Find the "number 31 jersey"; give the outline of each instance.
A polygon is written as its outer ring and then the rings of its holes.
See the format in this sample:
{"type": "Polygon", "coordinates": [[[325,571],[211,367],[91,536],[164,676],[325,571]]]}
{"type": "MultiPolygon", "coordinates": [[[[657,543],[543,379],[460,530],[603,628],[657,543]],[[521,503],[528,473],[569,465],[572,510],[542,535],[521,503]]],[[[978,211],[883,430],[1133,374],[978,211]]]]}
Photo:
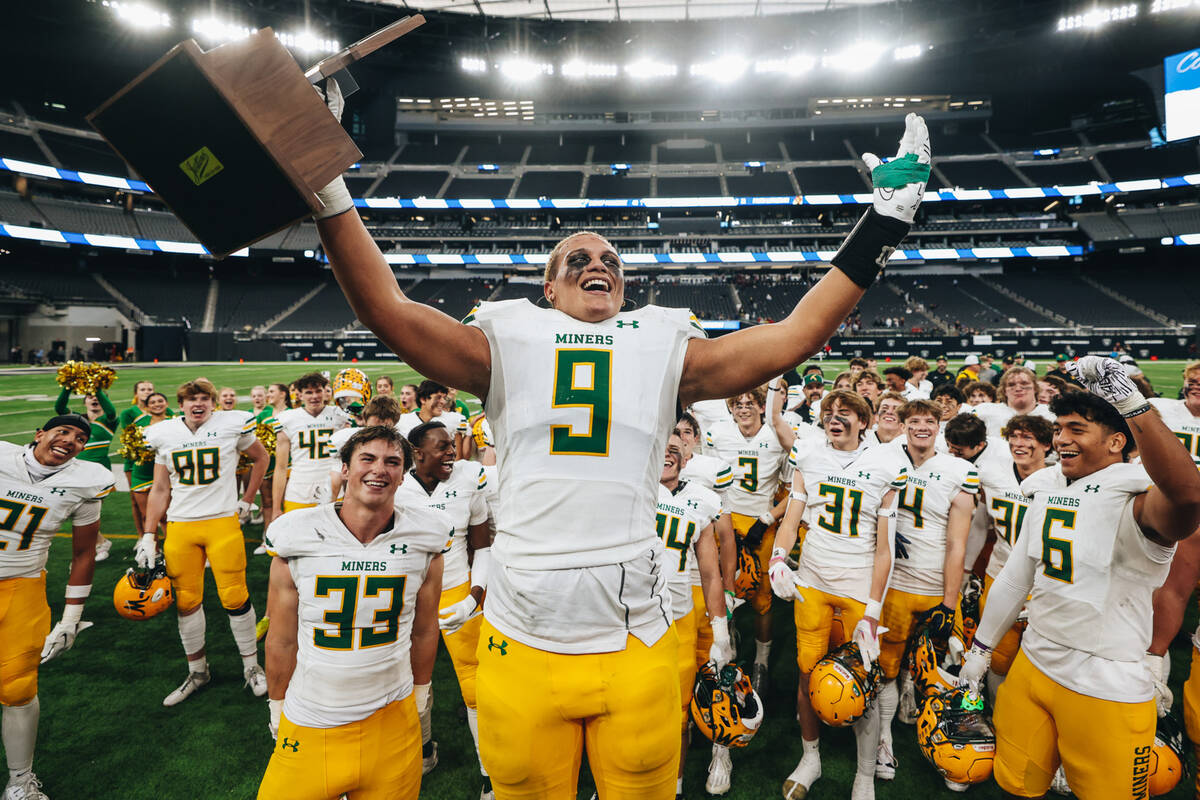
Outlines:
{"type": "Polygon", "coordinates": [[[155,450],[155,463],[168,468],[171,484],[171,497],[167,512],[167,521],[191,521],[220,518],[236,513],[237,499],[236,470],[240,451],[247,449],[256,441],[254,416],[248,412],[236,410],[214,411],[208,420],[193,433],[181,418],[170,419],[146,428],[145,437],[149,446],[155,450]]]}
{"type": "Polygon", "coordinates": [[[667,435],[673,425],[687,339],[705,335],[688,310],[648,306],[595,323],[582,322],[554,309],[539,308],[524,300],[481,303],[464,322],[483,329],[491,349],[491,380],[484,409],[495,433],[501,491],[496,513],[498,533],[493,547],[496,556],[509,566],[522,569],[566,569],[607,565],[628,561],[653,546],[655,506],[667,435]]]}

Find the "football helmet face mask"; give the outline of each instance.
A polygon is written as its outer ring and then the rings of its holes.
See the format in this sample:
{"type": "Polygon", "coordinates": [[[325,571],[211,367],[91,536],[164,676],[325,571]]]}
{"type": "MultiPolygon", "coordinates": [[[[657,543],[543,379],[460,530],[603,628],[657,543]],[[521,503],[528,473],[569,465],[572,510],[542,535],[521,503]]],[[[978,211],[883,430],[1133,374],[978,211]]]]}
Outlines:
{"type": "Polygon", "coordinates": [[[734,663],[728,664],[718,671],[714,662],[708,662],[699,669],[690,706],[691,717],[700,731],[713,742],[731,748],[739,748],[747,745],[760,727],[763,719],[763,706],[747,675],[734,663]]]}
{"type": "Polygon", "coordinates": [[[113,600],[114,607],[118,614],[127,619],[136,620],[144,620],[153,617],[169,608],[174,601],[172,585],[166,574],[164,558],[159,553],[152,569],[129,568],[118,582],[114,591],[113,600]]]}
{"type": "Polygon", "coordinates": [[[809,696],[814,711],[825,724],[835,727],[844,727],[852,724],[864,715],[875,698],[882,678],[882,670],[877,661],[867,671],[856,642],[848,642],[831,651],[818,662],[809,679],[809,696]]]}
{"type": "Polygon", "coordinates": [[[735,573],[734,586],[735,595],[740,599],[747,600],[753,596],[758,587],[762,577],[762,571],[756,554],[738,538],[737,543],[737,568],[735,573]]]}
{"type": "Polygon", "coordinates": [[[964,651],[969,650],[972,644],[981,614],[981,602],[983,586],[983,581],[977,575],[971,574],[965,578],[960,604],[960,613],[956,623],[953,635],[962,642],[964,651]]]}
{"type": "Polygon", "coordinates": [[[372,388],[366,374],[360,369],[354,367],[341,370],[335,377],[333,384],[333,398],[339,407],[345,409],[350,406],[357,405],[361,406],[370,400],[372,388]]]}
{"type": "Polygon", "coordinates": [[[925,702],[917,722],[918,745],[926,758],[944,778],[959,784],[976,784],[987,780],[992,775],[995,752],[995,732],[979,698],[971,696],[966,689],[955,688],[933,694],[925,702]]]}
{"type": "Polygon", "coordinates": [[[957,682],[955,677],[939,666],[939,654],[930,631],[922,626],[914,629],[907,651],[907,661],[909,672],[912,678],[918,706],[928,697],[955,688],[957,682]]]}
{"type": "Polygon", "coordinates": [[[1158,719],[1151,759],[1151,771],[1148,788],[1151,796],[1163,795],[1173,790],[1187,775],[1187,763],[1184,751],[1184,733],[1174,714],[1168,714],[1158,719]]]}

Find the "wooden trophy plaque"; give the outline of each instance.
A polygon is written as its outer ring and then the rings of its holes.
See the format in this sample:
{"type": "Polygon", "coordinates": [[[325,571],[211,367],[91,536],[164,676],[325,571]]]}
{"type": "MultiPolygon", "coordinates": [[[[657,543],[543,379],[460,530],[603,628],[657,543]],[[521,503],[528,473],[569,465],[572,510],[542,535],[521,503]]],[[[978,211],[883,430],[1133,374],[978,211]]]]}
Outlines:
{"type": "Polygon", "coordinates": [[[212,255],[222,258],[302,219],[322,208],[315,193],[363,157],[314,88],[312,83],[425,22],[419,15],[401,20],[313,67],[308,78],[269,28],[260,29],[245,39],[204,52],[193,39],[180,43],[88,116],[88,121],[163,200],[212,255]]]}

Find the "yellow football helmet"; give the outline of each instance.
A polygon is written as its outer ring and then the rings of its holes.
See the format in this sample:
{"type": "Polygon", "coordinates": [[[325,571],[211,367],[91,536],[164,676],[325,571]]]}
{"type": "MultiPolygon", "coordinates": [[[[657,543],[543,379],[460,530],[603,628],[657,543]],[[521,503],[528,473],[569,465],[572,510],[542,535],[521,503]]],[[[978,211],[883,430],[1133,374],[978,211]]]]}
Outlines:
{"type": "Polygon", "coordinates": [[[745,545],[741,538],[737,538],[737,564],[734,582],[734,589],[736,597],[743,599],[749,599],[756,591],[760,583],[762,571],[756,553],[749,547],[745,545]]]}
{"type": "Polygon", "coordinates": [[[1168,714],[1158,720],[1151,760],[1152,771],[1149,780],[1149,791],[1151,796],[1158,796],[1170,792],[1183,780],[1187,773],[1187,764],[1184,752],[1184,736],[1181,726],[1173,714],[1168,714]]]}
{"type": "Polygon", "coordinates": [[[819,661],[811,674],[809,682],[809,695],[812,706],[818,717],[827,724],[834,727],[847,727],[863,716],[876,696],[882,675],[882,671],[877,661],[868,672],[862,659],[858,645],[851,640],[831,651],[819,661]]]}
{"type": "Polygon", "coordinates": [[[371,385],[365,373],[360,369],[352,367],[344,369],[337,374],[333,383],[333,398],[339,407],[344,408],[354,405],[363,405],[371,399],[371,385]]]}
{"type": "Polygon", "coordinates": [[[153,617],[169,608],[174,600],[172,585],[166,574],[163,558],[160,553],[152,569],[129,568],[116,585],[113,597],[114,609],[123,617],[133,620],[144,620],[153,617]]]}
{"type": "Polygon", "coordinates": [[[957,679],[939,666],[939,654],[931,634],[927,628],[922,627],[914,629],[914,635],[910,640],[907,653],[907,665],[912,678],[918,707],[930,696],[955,688],[957,679]]]}
{"type": "Polygon", "coordinates": [[[926,758],[944,778],[954,783],[968,785],[980,783],[991,777],[995,752],[995,734],[989,718],[984,712],[982,699],[972,695],[965,689],[955,688],[936,693],[926,699],[917,723],[918,745],[926,758]]]}
{"type": "Polygon", "coordinates": [[[729,663],[718,672],[715,663],[710,661],[699,669],[690,706],[691,716],[698,729],[713,742],[731,748],[739,748],[747,745],[760,727],[763,719],[763,707],[760,699],[753,689],[749,678],[735,663],[729,663]]]}

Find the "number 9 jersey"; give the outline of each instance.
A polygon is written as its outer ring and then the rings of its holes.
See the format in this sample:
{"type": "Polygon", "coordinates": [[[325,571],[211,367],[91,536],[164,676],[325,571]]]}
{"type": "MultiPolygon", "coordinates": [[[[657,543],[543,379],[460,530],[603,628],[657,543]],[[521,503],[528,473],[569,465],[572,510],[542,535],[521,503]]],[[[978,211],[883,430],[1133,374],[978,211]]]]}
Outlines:
{"type": "Polygon", "coordinates": [[[210,418],[193,433],[181,418],[170,419],[146,428],[145,438],[149,446],[156,451],[155,464],[167,467],[171,483],[171,497],[167,512],[169,522],[214,519],[236,514],[238,500],[236,478],[239,452],[251,447],[255,440],[255,418],[249,411],[213,411],[210,418]]]}

